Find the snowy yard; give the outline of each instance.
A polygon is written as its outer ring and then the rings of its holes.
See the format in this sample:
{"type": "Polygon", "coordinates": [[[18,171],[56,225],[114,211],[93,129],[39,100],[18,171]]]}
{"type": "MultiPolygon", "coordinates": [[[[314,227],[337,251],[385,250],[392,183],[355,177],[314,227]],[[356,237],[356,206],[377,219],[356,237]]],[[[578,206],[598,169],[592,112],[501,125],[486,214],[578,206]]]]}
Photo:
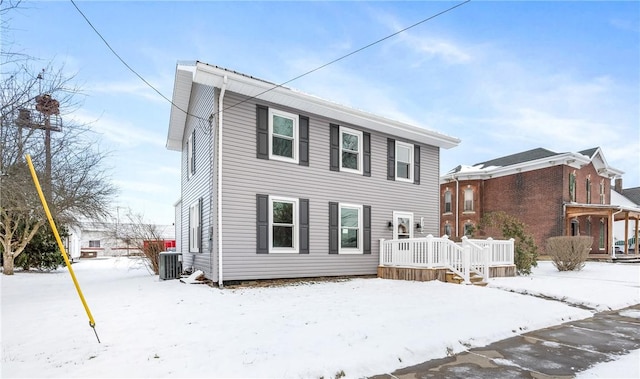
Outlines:
{"type": "Polygon", "coordinates": [[[183,284],[176,280],[162,281],[151,275],[133,259],[109,259],[83,260],[73,266],[96,323],[96,328],[102,343],[98,344],[66,268],[52,273],[18,273],[11,277],[1,276],[2,296],[2,377],[205,377],[332,378],[341,372],[354,378],[383,373],[509,337],[531,330],[591,316],[591,311],[570,306],[561,302],[518,293],[540,294],[596,310],[617,309],[640,302],[640,265],[589,263],[582,272],[559,273],[547,262],[542,262],[530,277],[492,279],[488,288],[436,282],[411,282],[374,279],[364,279],[266,288],[220,289],[198,284],[183,284]]]}

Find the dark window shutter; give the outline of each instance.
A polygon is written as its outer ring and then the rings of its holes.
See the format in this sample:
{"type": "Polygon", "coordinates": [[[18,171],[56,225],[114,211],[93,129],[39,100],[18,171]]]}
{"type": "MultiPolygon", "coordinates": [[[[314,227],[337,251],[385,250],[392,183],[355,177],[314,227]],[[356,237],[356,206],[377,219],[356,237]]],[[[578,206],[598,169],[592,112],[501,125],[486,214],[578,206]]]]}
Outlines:
{"type": "Polygon", "coordinates": [[[195,174],[196,170],[196,136],[195,129],[192,133],[192,147],[191,151],[192,155],[191,164],[191,174],[195,174]]]}
{"type": "Polygon", "coordinates": [[[269,199],[268,195],[257,194],[256,197],[256,253],[261,254],[267,254],[269,251],[269,217],[268,213],[269,207],[269,199]]]}
{"type": "Polygon", "coordinates": [[[363,207],[363,254],[371,254],[371,206],[365,205],[363,207]]]}
{"type": "Polygon", "coordinates": [[[309,166],[309,118],[304,116],[299,116],[299,154],[300,156],[299,161],[299,165],[305,166],[309,166]]]}
{"type": "Polygon", "coordinates": [[[414,145],[414,184],[420,185],[420,146],[416,145],[414,145]]]}
{"type": "Polygon", "coordinates": [[[390,180],[395,180],[395,140],[393,139],[388,139],[387,154],[388,167],[387,168],[387,179],[390,180]]]}
{"type": "Polygon", "coordinates": [[[257,105],[256,108],[256,129],[257,151],[257,159],[269,159],[269,138],[268,107],[257,105]]]}
{"type": "Polygon", "coordinates": [[[329,202],[329,254],[338,254],[339,231],[338,228],[339,208],[337,202],[329,202]]]}
{"type": "Polygon", "coordinates": [[[300,243],[299,248],[299,254],[309,254],[309,199],[299,199],[299,239],[300,243]]]}
{"type": "Polygon", "coordinates": [[[340,144],[339,126],[334,124],[330,124],[330,171],[340,171],[340,148],[339,144],[340,144]]]}
{"type": "Polygon", "coordinates": [[[371,140],[370,133],[363,132],[363,175],[369,177],[371,176],[371,140]]]}
{"type": "Polygon", "coordinates": [[[199,198],[198,204],[199,212],[198,218],[199,216],[198,229],[197,233],[198,235],[198,245],[199,253],[203,253],[203,245],[202,241],[203,241],[202,235],[203,225],[203,198],[199,198]]]}

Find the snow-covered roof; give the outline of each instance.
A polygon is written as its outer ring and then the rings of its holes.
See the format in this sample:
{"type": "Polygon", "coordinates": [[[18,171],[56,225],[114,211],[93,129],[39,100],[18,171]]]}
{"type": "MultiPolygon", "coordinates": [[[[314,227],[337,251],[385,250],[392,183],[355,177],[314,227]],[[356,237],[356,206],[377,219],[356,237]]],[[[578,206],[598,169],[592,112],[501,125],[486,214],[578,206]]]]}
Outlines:
{"type": "MultiPolygon", "coordinates": [[[[460,143],[460,139],[422,127],[408,124],[335,103],[327,100],[231,70],[197,61],[194,65],[178,65],[176,71],[170,120],[166,147],[171,150],[181,151],[182,145],[182,140],[187,116],[184,111],[188,108],[192,84],[196,83],[221,88],[226,79],[226,90],[250,97],[254,97],[262,101],[277,104],[335,120],[339,123],[345,123],[358,126],[397,137],[446,149],[454,147],[460,143]]],[[[208,115],[197,115],[201,117],[208,117],[208,115]]]]}
{"type": "Polygon", "coordinates": [[[485,179],[509,175],[519,172],[525,172],[558,165],[566,165],[571,167],[578,168],[586,164],[592,163],[600,176],[611,179],[612,178],[620,177],[624,172],[609,166],[599,146],[574,153],[570,152],[557,153],[543,148],[538,148],[517,153],[470,165],[460,165],[451,170],[440,178],[441,182],[457,179],[485,179]]]}

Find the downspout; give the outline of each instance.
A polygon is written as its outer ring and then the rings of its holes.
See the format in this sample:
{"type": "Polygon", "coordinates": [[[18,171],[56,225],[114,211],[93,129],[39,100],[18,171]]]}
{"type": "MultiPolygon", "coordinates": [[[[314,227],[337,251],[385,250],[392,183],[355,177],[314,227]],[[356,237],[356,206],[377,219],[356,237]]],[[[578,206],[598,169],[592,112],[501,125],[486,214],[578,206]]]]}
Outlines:
{"type": "Polygon", "coordinates": [[[219,96],[218,113],[219,120],[218,125],[218,162],[217,166],[218,170],[218,179],[217,198],[218,202],[217,207],[217,228],[218,250],[218,282],[219,288],[223,289],[223,273],[222,234],[222,159],[223,137],[223,101],[228,80],[227,74],[223,79],[223,83],[221,87],[221,91],[219,96]]]}

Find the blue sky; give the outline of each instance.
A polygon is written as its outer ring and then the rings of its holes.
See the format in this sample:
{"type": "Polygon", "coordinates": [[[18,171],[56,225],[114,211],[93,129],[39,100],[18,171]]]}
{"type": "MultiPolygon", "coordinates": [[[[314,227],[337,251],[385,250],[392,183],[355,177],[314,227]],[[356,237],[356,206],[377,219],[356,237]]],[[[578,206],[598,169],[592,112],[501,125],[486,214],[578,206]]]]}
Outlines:
{"type": "MultiPolygon", "coordinates": [[[[610,166],[624,171],[624,187],[640,186],[640,2],[499,2],[473,1],[292,83],[287,86],[333,101],[461,138],[459,147],[441,151],[441,174],[460,164],[471,164],[539,147],[559,152],[575,152],[600,145],[610,166]]],[[[451,7],[458,2],[101,2],[77,1],[77,5],[123,59],[164,95],[171,98],[176,62],[197,60],[218,65],[279,84],[451,7]]],[[[115,206],[130,207],[154,223],[173,223],[173,203],[179,199],[179,153],[165,150],[170,104],[137,78],[112,54],[70,2],[28,2],[7,17],[11,31],[2,36],[4,45],[41,59],[43,68],[50,61],[74,75],[82,88],[84,105],[74,116],[77,121],[93,122],[93,130],[100,135],[100,148],[111,151],[109,161],[114,182],[121,189],[115,206]]]]}

